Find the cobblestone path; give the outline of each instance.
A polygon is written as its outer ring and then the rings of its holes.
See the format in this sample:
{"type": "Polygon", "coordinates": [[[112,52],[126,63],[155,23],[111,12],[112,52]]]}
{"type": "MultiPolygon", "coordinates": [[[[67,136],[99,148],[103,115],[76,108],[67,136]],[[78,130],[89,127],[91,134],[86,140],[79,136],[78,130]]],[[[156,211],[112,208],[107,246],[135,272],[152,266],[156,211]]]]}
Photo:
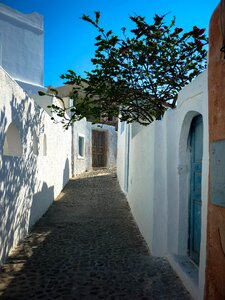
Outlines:
{"type": "Polygon", "coordinates": [[[120,190],[115,176],[107,171],[89,173],[70,181],[59,197],[50,208],[44,217],[38,222],[24,242],[19,245],[1,269],[0,276],[0,299],[32,300],[39,299],[91,299],[124,299],[135,300],[180,299],[184,300],[191,299],[165,259],[151,257],[145,244],[134,222],[125,198],[120,190]]]}

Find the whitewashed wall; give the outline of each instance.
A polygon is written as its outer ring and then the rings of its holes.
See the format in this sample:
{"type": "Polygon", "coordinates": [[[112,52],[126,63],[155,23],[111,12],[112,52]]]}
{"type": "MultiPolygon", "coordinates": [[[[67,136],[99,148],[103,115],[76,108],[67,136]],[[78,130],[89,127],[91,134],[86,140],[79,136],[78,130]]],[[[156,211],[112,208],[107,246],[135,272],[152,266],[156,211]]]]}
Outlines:
{"type": "Polygon", "coordinates": [[[1,3],[0,4],[0,66],[2,66],[27,92],[32,92],[39,89],[43,86],[44,49],[43,17],[36,13],[28,14],[24,14],[9,7],[1,3]]]}
{"type": "Polygon", "coordinates": [[[92,130],[103,131],[107,133],[107,141],[108,145],[107,150],[107,163],[106,167],[109,168],[116,167],[117,151],[117,133],[114,126],[104,124],[100,124],[96,123],[98,124],[92,124],[92,130]]]}
{"type": "Polygon", "coordinates": [[[55,125],[48,114],[34,102],[4,70],[0,67],[0,176],[0,262],[4,261],[11,249],[27,234],[29,229],[43,214],[61,191],[71,175],[71,130],[63,131],[61,124],[55,125]],[[21,142],[22,152],[20,156],[12,156],[4,155],[3,150],[7,130],[12,122],[18,130],[21,142]]]}
{"type": "Polygon", "coordinates": [[[73,147],[74,151],[73,155],[74,159],[73,161],[74,169],[74,174],[75,176],[84,172],[92,169],[92,144],[91,129],[91,125],[93,125],[89,122],[87,122],[86,118],[83,118],[83,119],[75,123],[73,127],[73,147]],[[80,157],[79,154],[79,136],[83,136],[84,138],[84,157],[80,157]]]}
{"type": "Polygon", "coordinates": [[[114,126],[107,125],[103,124],[93,124],[87,121],[85,117],[79,121],[74,123],[73,130],[73,162],[74,168],[73,166],[75,176],[84,172],[92,170],[92,130],[103,131],[107,133],[107,139],[108,143],[107,152],[107,168],[111,168],[116,167],[117,151],[117,133],[114,126]],[[79,150],[79,136],[83,136],[85,143],[85,153],[84,157],[80,157],[78,152],[79,150]]]}
{"type": "Polygon", "coordinates": [[[118,178],[122,189],[126,192],[126,174],[127,164],[129,165],[128,184],[128,188],[127,197],[134,217],[153,255],[160,256],[168,256],[172,265],[176,270],[193,296],[197,299],[202,299],[203,295],[204,285],[206,238],[207,205],[208,197],[208,106],[207,83],[207,72],[205,71],[190,84],[179,93],[177,109],[167,111],[162,120],[154,122],[146,127],[137,124],[125,125],[125,129],[121,130],[122,123],[119,124],[118,133],[118,157],[117,166],[118,178]],[[188,181],[189,175],[188,164],[187,143],[190,126],[193,117],[200,113],[203,117],[203,151],[202,174],[202,223],[200,264],[198,273],[192,273],[181,266],[183,262],[178,262],[180,257],[185,258],[187,254],[188,220],[188,181]],[[127,132],[129,127],[131,127],[130,140],[130,147],[128,144],[127,132]],[[126,151],[129,147],[129,153],[126,151]]]}
{"type": "MultiPolygon", "coordinates": [[[[55,125],[51,119],[52,113],[47,106],[53,103],[58,104],[55,97],[38,97],[37,92],[43,89],[43,56],[44,52],[43,41],[43,17],[36,13],[24,14],[0,3],[0,128],[0,251],[0,264],[4,261],[10,251],[28,232],[30,228],[46,211],[72,175],[76,175],[86,171],[92,169],[92,124],[84,119],[76,123],[73,127],[66,131],[62,129],[62,124],[55,125]],[[85,155],[81,159],[78,152],[78,136],[82,134],[85,138],[85,155]],[[27,95],[32,95],[32,99],[27,95]]],[[[113,126],[104,126],[104,130],[108,132],[109,139],[108,158],[108,167],[116,166],[116,145],[117,135],[113,126]]]]}
{"type": "Polygon", "coordinates": [[[125,182],[125,170],[127,169],[126,158],[125,153],[127,144],[126,141],[126,133],[129,125],[128,125],[124,122],[119,122],[118,125],[118,131],[117,156],[117,173],[118,179],[120,186],[124,193],[126,193],[125,182]]]}

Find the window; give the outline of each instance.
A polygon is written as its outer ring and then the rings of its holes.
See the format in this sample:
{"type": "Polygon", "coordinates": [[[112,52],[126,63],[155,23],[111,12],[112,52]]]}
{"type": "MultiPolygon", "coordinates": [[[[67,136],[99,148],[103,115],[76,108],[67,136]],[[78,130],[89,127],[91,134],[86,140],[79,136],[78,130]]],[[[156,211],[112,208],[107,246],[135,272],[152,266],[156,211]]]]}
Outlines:
{"type": "Polygon", "coordinates": [[[79,135],[78,138],[78,157],[83,158],[84,158],[85,154],[85,150],[84,137],[83,135],[79,135]]]}
{"type": "Polygon", "coordinates": [[[13,123],[11,123],[8,128],[6,134],[3,149],[3,154],[7,156],[22,156],[22,146],[18,129],[17,128],[13,123]]]}
{"type": "Polygon", "coordinates": [[[47,141],[46,134],[44,134],[43,139],[43,156],[47,156],[47,141]]]}
{"type": "Polygon", "coordinates": [[[36,133],[34,133],[33,136],[33,143],[32,147],[33,153],[34,155],[38,155],[38,139],[36,133]]]}

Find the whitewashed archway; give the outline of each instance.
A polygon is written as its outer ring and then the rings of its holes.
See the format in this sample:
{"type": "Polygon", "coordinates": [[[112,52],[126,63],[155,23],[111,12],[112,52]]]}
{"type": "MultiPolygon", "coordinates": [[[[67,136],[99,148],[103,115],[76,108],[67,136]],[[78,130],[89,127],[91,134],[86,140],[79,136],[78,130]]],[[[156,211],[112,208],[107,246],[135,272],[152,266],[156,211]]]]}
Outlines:
{"type": "Polygon", "coordinates": [[[185,116],[182,125],[180,134],[179,147],[179,164],[178,168],[179,178],[179,220],[178,243],[178,254],[187,256],[188,226],[189,205],[190,187],[190,138],[189,133],[190,135],[190,129],[193,118],[202,113],[195,111],[189,111],[185,116]]]}
{"type": "Polygon", "coordinates": [[[22,146],[19,132],[17,128],[14,123],[11,123],[8,128],[6,132],[3,149],[3,154],[6,156],[22,156],[22,146]]]}

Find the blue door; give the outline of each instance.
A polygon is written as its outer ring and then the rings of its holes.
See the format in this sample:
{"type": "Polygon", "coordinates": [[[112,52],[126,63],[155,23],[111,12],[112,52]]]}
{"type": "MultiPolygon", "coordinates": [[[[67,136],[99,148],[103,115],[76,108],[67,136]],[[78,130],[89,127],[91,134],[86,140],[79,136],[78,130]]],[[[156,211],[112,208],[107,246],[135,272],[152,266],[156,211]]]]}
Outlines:
{"type": "Polygon", "coordinates": [[[202,165],[203,143],[203,125],[202,116],[199,115],[193,119],[190,130],[190,136],[191,158],[191,167],[190,194],[189,217],[189,238],[188,245],[189,255],[192,260],[199,266],[200,247],[201,237],[201,203],[202,205],[201,197],[202,165]]]}

